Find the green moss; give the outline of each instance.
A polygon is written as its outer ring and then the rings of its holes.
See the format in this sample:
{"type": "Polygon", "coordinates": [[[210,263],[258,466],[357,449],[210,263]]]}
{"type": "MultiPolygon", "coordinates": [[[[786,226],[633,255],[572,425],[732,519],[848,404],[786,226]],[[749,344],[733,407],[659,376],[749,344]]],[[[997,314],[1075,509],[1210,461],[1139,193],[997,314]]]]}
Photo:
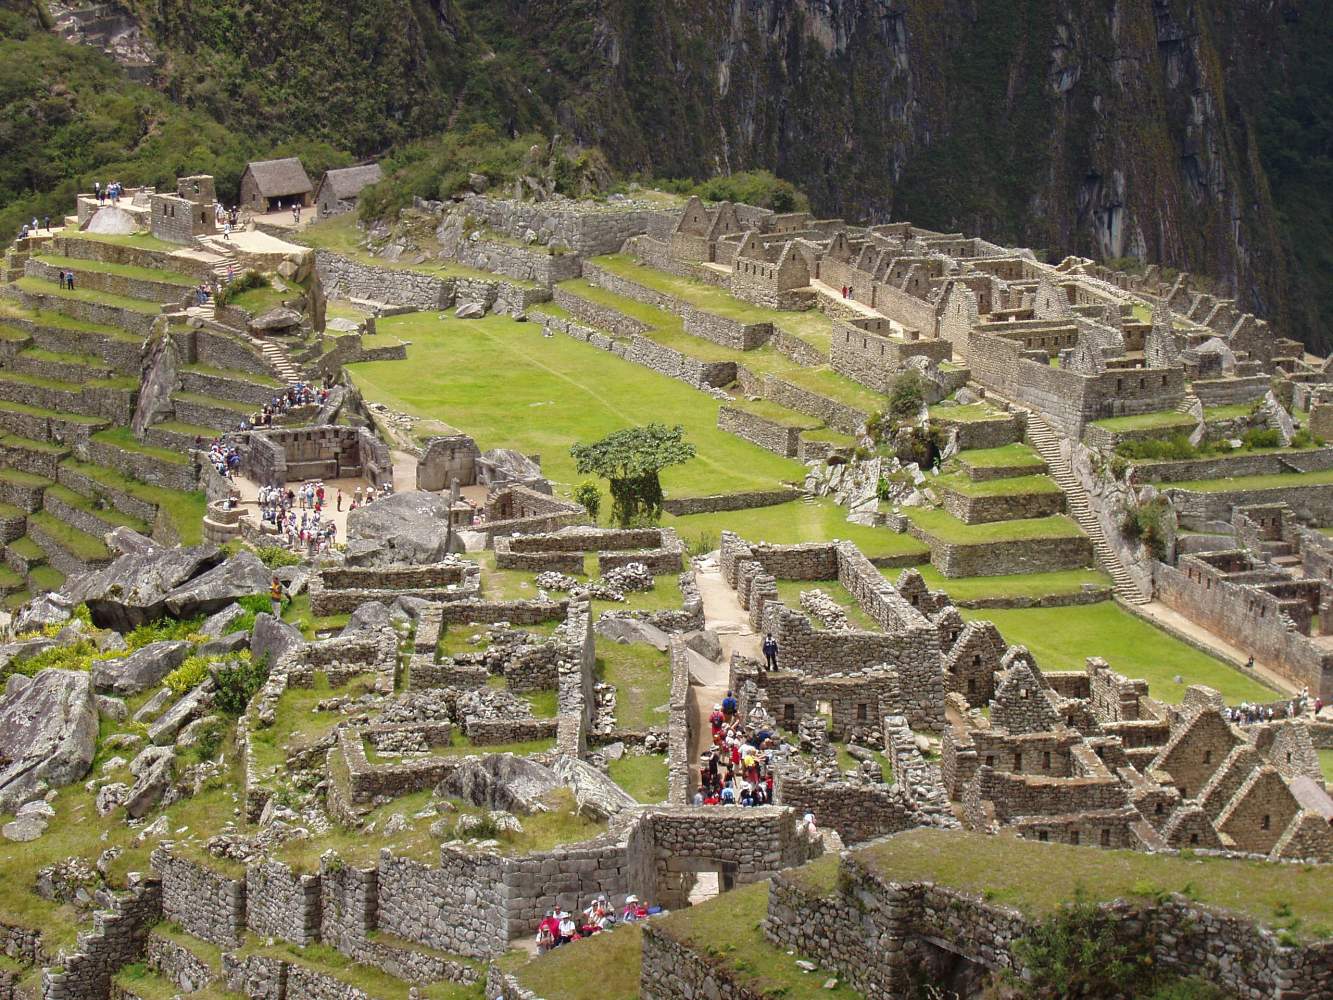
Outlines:
{"type": "Polygon", "coordinates": [[[1249,476],[1221,479],[1174,482],[1164,485],[1164,489],[1197,492],[1224,492],[1290,488],[1333,484],[1333,469],[1313,472],[1249,476]]]}

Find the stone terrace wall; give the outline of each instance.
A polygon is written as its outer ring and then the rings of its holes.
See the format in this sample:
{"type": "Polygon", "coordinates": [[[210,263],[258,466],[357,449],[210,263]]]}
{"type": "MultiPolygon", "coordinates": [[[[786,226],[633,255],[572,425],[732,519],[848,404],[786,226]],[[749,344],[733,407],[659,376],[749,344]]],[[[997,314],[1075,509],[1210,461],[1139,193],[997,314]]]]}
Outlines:
{"type": "Polygon", "coordinates": [[[187,933],[223,947],[233,947],[240,944],[246,928],[246,883],[244,879],[228,878],[200,864],[173,853],[169,845],[163,845],[152,852],[150,864],[161,880],[161,901],[163,918],[179,924],[187,933]]]}
{"type": "Polygon", "coordinates": [[[453,256],[459,263],[475,269],[494,273],[520,280],[534,282],[549,287],[554,283],[580,277],[582,262],[577,254],[552,252],[543,246],[517,246],[507,243],[483,238],[478,240],[464,239],[453,256]]]}
{"type": "Polygon", "coordinates": [[[690,673],[684,643],[677,638],[670,645],[671,671],[671,683],[668,707],[668,786],[667,803],[684,806],[689,800],[689,793],[694,764],[690,758],[691,737],[690,726],[693,717],[689,709],[690,687],[690,673]]]}
{"type": "Polygon", "coordinates": [[[572,203],[567,207],[558,202],[532,202],[500,199],[484,196],[468,197],[464,203],[468,214],[484,221],[486,226],[513,238],[522,239],[528,230],[547,235],[550,241],[562,243],[579,255],[588,256],[617,252],[632,237],[647,233],[662,236],[670,232],[677,220],[678,212],[643,206],[610,206],[594,210],[572,203]]]}
{"type": "Polygon", "coordinates": [[[742,409],[724,405],[718,410],[717,427],[769,451],[784,457],[797,457],[800,445],[800,427],[787,425],[767,419],[742,409]]]}
{"type": "Polygon", "coordinates": [[[775,784],[775,802],[791,808],[800,814],[812,813],[820,827],[835,830],[844,843],[849,845],[909,829],[917,825],[913,816],[893,790],[891,785],[840,781],[833,782],[786,768],[778,768],[775,784]]]}
{"type": "Polygon", "coordinates": [[[379,905],[377,923],[380,930],[429,947],[477,958],[495,957],[507,950],[508,942],[503,863],[499,856],[464,852],[442,846],[440,864],[435,867],[393,856],[388,850],[381,852],[377,879],[379,905]]]}
{"type": "Polygon", "coordinates": [[[1333,523],[1333,490],[1326,485],[1292,485],[1266,489],[1223,491],[1192,491],[1179,489],[1168,484],[1164,490],[1181,517],[1213,521],[1230,521],[1234,507],[1286,503],[1300,519],[1323,525],[1333,523]]]}
{"type": "Polygon", "coordinates": [[[289,866],[278,862],[248,865],[246,877],[246,920],[248,928],[262,937],[274,937],[302,946],[318,940],[321,919],[320,876],[296,874],[289,866]]]}
{"type": "Polygon", "coordinates": [[[700,954],[683,946],[658,927],[650,923],[644,926],[640,989],[641,1000],[692,1000],[703,997],[713,1000],[767,1000],[770,994],[752,991],[735,982],[726,971],[710,963],[700,954]]]}
{"type": "Polygon", "coordinates": [[[317,272],[328,296],[345,299],[361,299],[384,302],[420,310],[440,310],[451,304],[454,297],[454,286],[449,280],[406,270],[362,264],[341,255],[321,250],[316,253],[317,272]]]}
{"type": "Polygon", "coordinates": [[[106,996],[110,989],[112,976],[120,967],[133,961],[142,954],[150,927],[161,919],[161,890],[156,880],[134,881],[127,890],[114,896],[109,908],[94,912],[92,933],[80,933],[76,952],[62,952],[61,966],[44,970],[42,977],[42,1000],[84,1000],[106,996]]]}
{"type": "Polygon", "coordinates": [[[645,336],[636,334],[625,339],[612,339],[587,326],[565,318],[536,313],[544,327],[607,351],[667,376],[684,382],[696,388],[709,388],[727,386],[736,379],[736,363],[729,361],[704,361],[657,343],[645,336]]]}

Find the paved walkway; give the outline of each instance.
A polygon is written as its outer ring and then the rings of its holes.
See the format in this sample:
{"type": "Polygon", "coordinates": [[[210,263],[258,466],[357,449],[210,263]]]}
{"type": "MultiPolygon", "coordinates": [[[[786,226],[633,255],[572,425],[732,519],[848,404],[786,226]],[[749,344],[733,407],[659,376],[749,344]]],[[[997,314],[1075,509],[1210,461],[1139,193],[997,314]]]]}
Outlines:
{"type": "MultiPolygon", "coordinates": [[[[1169,632],[1179,633],[1206,649],[1218,658],[1238,668],[1244,668],[1249,658],[1247,653],[1230,644],[1205,628],[1195,623],[1158,600],[1146,604],[1135,606],[1131,610],[1159,625],[1169,632]]],[[[1284,694],[1295,694],[1298,690],[1294,684],[1271,667],[1256,659],[1253,671],[1260,679],[1284,694]]]]}
{"type": "Polygon", "coordinates": [[[697,784],[697,762],[711,743],[708,719],[714,704],[719,704],[726,695],[730,660],[734,651],[756,659],[762,659],[761,641],[750,625],[747,612],[740,606],[737,596],[721,573],[716,553],[702,563],[696,574],[696,582],[703,602],[705,626],[718,634],[723,652],[721,663],[711,663],[700,657],[690,657],[691,690],[690,695],[694,737],[691,747],[690,785],[692,790],[697,784]]]}
{"type": "MultiPolygon", "coordinates": [[[[841,289],[830,286],[818,279],[811,279],[810,287],[823,296],[837,301],[866,318],[887,319],[881,313],[859,301],[842,295],[841,289]]],[[[900,327],[895,323],[895,332],[900,332],[900,327]]]]}

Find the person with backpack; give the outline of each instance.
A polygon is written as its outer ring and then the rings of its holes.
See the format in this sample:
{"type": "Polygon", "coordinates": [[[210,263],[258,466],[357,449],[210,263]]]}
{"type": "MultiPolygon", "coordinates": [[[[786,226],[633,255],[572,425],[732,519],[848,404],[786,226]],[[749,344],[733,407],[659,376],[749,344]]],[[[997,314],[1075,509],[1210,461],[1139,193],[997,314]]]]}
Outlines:
{"type": "Polygon", "coordinates": [[[732,691],[728,690],[726,695],[721,704],[721,708],[726,722],[729,723],[735,718],[738,706],[737,701],[732,691]]]}
{"type": "Polygon", "coordinates": [[[767,670],[773,671],[777,670],[777,661],[778,645],[771,632],[766,634],[766,636],[762,644],[762,649],[765,659],[767,670]]]}

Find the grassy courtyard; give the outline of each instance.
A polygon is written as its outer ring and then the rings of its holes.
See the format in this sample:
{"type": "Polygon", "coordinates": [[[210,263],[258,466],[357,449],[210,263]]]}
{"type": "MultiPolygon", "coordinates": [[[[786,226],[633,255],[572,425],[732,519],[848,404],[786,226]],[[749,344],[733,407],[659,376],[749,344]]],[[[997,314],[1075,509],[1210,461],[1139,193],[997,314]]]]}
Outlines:
{"type": "MultiPolygon", "coordinates": [[[[1042,597],[1078,593],[1087,585],[1110,588],[1113,583],[1108,575],[1096,569],[1077,569],[1039,573],[984,577],[946,578],[928,563],[916,567],[930,590],[945,591],[954,601],[972,601],[986,598],[1037,599],[1042,597]]],[[[891,582],[896,582],[902,571],[898,569],[884,569],[882,574],[891,582]]]]}
{"type": "Polygon", "coordinates": [[[585,477],[578,476],[568,449],[576,442],[594,440],[622,427],[655,421],[685,425],[687,439],[698,448],[697,458],[662,475],[667,496],[689,496],[768,488],[801,478],[803,467],[716,429],[718,402],[681,383],[569,338],[543,338],[540,327],[493,315],[481,320],[440,320],[431,312],[381,319],[377,330],[410,342],[407,361],[371,362],[348,366],[353,378],[366,397],[417,416],[441,420],[476,437],[481,448],[506,447],[541,456],[544,473],[565,488],[585,477]]]}
{"type": "Polygon", "coordinates": [[[1079,607],[961,610],[965,619],[992,620],[1008,643],[1027,646],[1043,670],[1083,670],[1087,656],[1103,657],[1115,671],[1132,679],[1148,680],[1151,696],[1171,704],[1181,701],[1189,684],[1205,684],[1221,692],[1229,704],[1246,700],[1267,701],[1276,696],[1272,691],[1219,660],[1201,652],[1149,624],[1110,601],[1079,607]],[[1179,675],[1184,683],[1174,682],[1179,675]]]}

